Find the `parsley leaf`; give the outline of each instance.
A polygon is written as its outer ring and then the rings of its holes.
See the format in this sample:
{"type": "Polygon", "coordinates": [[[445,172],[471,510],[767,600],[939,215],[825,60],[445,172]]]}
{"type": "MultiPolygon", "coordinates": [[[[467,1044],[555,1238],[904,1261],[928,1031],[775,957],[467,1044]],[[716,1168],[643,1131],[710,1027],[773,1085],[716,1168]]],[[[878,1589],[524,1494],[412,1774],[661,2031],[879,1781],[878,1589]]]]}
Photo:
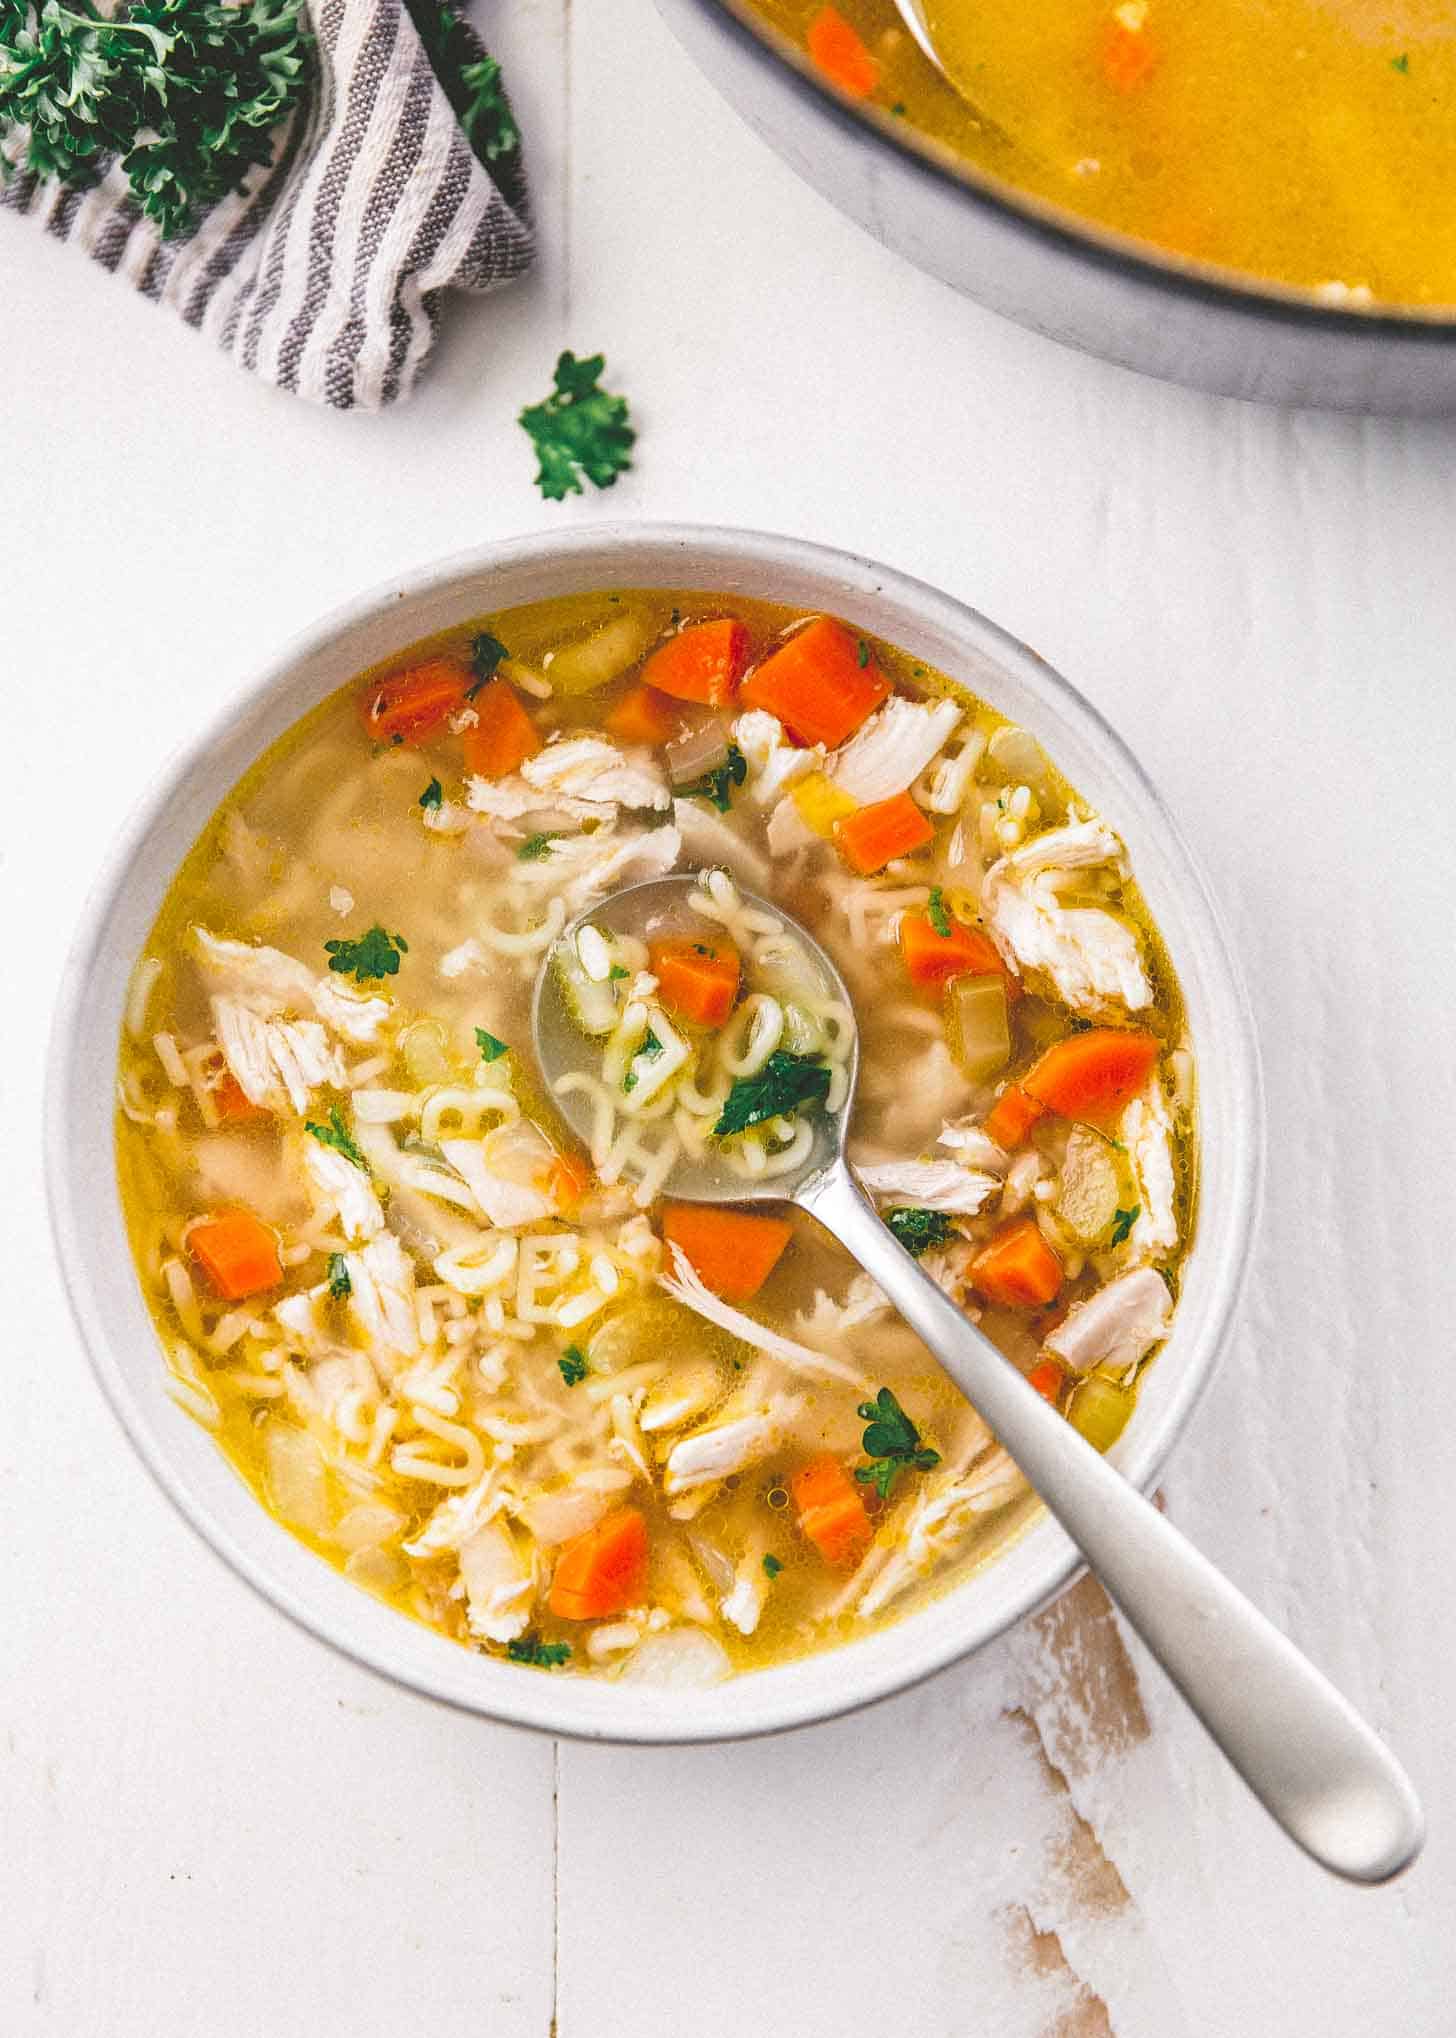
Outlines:
{"type": "Polygon", "coordinates": [[[789,1115],[822,1103],[830,1089],[831,1071],[826,1061],[820,1055],[797,1055],[781,1049],[774,1052],[755,1075],[735,1079],[712,1131],[718,1137],[730,1136],[778,1116],[789,1115]]]}
{"type": "Polygon", "coordinates": [[[352,1284],[345,1254],[336,1252],[329,1255],[327,1269],[327,1283],[330,1296],[336,1298],[346,1298],[352,1293],[352,1284]]]}
{"type": "MultiPolygon", "coordinates": [[[[663,1051],[662,1044],[650,1027],[635,1055],[651,1060],[658,1057],[663,1051]]],[[[635,1069],[630,1068],[623,1081],[623,1091],[629,1093],[635,1088],[639,1079],[635,1069]]]]}
{"type": "Polygon", "coordinates": [[[249,170],[273,157],[273,134],[301,95],[314,39],[301,24],[301,0],[254,0],[250,6],[227,5],[225,0],[143,0],[109,20],[88,1],[5,0],[0,5],[0,135],[26,131],[17,161],[40,176],[53,175],[78,188],[94,184],[118,154],[134,201],[167,239],[191,228],[200,211],[241,186],[249,170]]]}
{"type": "Polygon", "coordinates": [[[586,1357],[576,1345],[570,1345],[558,1360],[558,1366],[565,1384],[569,1387],[579,1384],[587,1375],[590,1369],[586,1357]]]}
{"type": "Polygon", "coordinates": [[[401,956],[408,951],[408,944],[400,935],[387,933],[382,926],[375,924],[359,940],[337,939],[326,941],[324,947],[330,958],[328,966],[332,972],[354,975],[360,982],[397,975],[401,956]]]}
{"type": "Polygon", "coordinates": [[[885,1221],[901,1245],[917,1259],[929,1250],[943,1246],[950,1234],[953,1222],[948,1214],[921,1207],[899,1207],[887,1212],[885,1221]]]}
{"type": "Polygon", "coordinates": [[[613,963],[609,971],[609,981],[613,982],[626,980],[630,974],[628,970],[619,964],[613,963]]]}
{"type": "Polygon", "coordinates": [[[519,151],[520,137],[502,82],[499,63],[481,50],[478,40],[454,9],[438,0],[410,0],[410,11],[440,83],[476,156],[491,165],[519,151]]]}
{"type": "Polygon", "coordinates": [[[599,380],[605,364],[603,354],[580,359],[568,350],[557,361],[552,392],[543,401],[520,412],[518,421],[533,442],[538,461],[537,487],[545,500],[564,500],[569,493],[582,493],[582,475],[600,489],[613,485],[619,473],[631,467],[630,450],[637,436],[628,423],[627,400],[600,389],[599,380]]]}
{"type": "Polygon", "coordinates": [[[866,668],[870,661],[870,651],[868,643],[861,637],[858,641],[857,658],[857,664],[860,669],[866,668]]]}
{"type": "Polygon", "coordinates": [[[1114,1247],[1120,1245],[1126,1241],[1141,1213],[1141,1205],[1136,1205],[1129,1209],[1118,1208],[1115,1213],[1110,1243],[1114,1247]]]}
{"type": "Polygon", "coordinates": [[[530,1634],[507,1643],[507,1654],[510,1661],[546,1669],[560,1667],[568,1661],[572,1653],[571,1646],[563,1642],[545,1643],[530,1634]]]}
{"type": "Polygon", "coordinates": [[[882,1386],[875,1401],[859,1405],[858,1413],[867,1423],[861,1443],[872,1464],[855,1468],[855,1480],[874,1486],[882,1499],[887,1499],[893,1483],[903,1470],[929,1470],[941,1461],[939,1453],[921,1443],[920,1434],[890,1389],[882,1386]]]}
{"type": "Polygon", "coordinates": [[[509,1052],[508,1044],[483,1028],[474,1028],[476,1042],[483,1061],[490,1064],[509,1052]]]}
{"type": "Polygon", "coordinates": [[[540,861],[549,856],[552,843],[559,837],[555,832],[537,832],[526,838],[517,849],[517,860],[526,861],[540,861]]]}
{"type": "Polygon", "coordinates": [[[474,698],[495,673],[500,664],[510,656],[507,647],[489,632],[481,632],[474,637],[471,644],[470,659],[475,678],[466,691],[465,698],[469,700],[474,698]]]}
{"type": "Polygon", "coordinates": [[[438,778],[433,777],[419,798],[418,803],[421,808],[430,811],[436,811],[441,807],[443,799],[443,788],[438,778]]]}
{"type": "Polygon", "coordinates": [[[1078,1015],[1071,1015],[1069,1022],[1070,1030],[1074,1033],[1081,1033],[1093,1030],[1093,1021],[1078,1015]]]}
{"type": "Polygon", "coordinates": [[[937,886],[931,889],[927,907],[927,914],[935,934],[943,939],[948,939],[952,931],[950,916],[944,903],[942,888],[937,886]]]}
{"type": "Polygon", "coordinates": [[[771,1553],[765,1553],[762,1562],[762,1567],[767,1576],[772,1580],[777,1578],[784,1568],[782,1561],[771,1553]]]}
{"type": "Polygon", "coordinates": [[[367,1172],[367,1161],[346,1127],[336,1104],[330,1107],[328,1126],[306,1120],[305,1131],[321,1143],[339,1152],[357,1167],[367,1172]]]}
{"type": "Polygon", "coordinates": [[[747,765],[744,755],[736,744],[730,744],[724,763],[678,789],[678,796],[706,798],[721,812],[727,812],[731,808],[733,787],[742,785],[746,779],[747,765]]]}
{"type": "Polygon", "coordinates": [[[1408,52],[1402,54],[1390,60],[1390,67],[1404,76],[1409,73],[1410,63],[1408,52]]]}

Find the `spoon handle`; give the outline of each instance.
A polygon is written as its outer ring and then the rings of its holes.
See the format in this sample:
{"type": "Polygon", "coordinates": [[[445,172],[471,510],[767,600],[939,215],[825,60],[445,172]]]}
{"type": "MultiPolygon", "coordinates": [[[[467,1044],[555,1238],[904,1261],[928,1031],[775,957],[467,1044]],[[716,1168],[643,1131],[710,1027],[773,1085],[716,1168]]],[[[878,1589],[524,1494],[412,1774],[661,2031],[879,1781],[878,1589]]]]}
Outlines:
{"type": "Polygon", "coordinates": [[[1321,1673],[1131,1485],[1050,1406],[899,1245],[842,1159],[803,1184],[795,1198],[846,1246],[989,1424],[1238,1773],[1289,1835],[1323,1866],[1356,1882],[1379,1883],[1405,1867],[1423,1845],[1424,1821],[1414,1790],[1395,1758],[1321,1673]]]}

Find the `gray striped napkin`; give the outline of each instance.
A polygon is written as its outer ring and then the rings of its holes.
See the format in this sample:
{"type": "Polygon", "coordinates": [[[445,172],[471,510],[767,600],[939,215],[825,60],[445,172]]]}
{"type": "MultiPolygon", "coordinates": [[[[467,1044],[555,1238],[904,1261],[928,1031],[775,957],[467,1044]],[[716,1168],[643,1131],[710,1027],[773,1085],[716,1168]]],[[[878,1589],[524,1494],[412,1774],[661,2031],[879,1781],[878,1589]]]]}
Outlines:
{"type": "Polygon", "coordinates": [[[246,189],[219,202],[190,234],[164,242],[127,195],[126,181],[115,163],[96,186],[82,192],[19,170],[0,191],[0,208],[28,215],[209,337],[241,366],[288,391],[337,408],[377,410],[409,393],[432,348],[445,290],[487,291],[527,270],[535,249],[525,199],[515,177],[496,179],[472,151],[403,0],[311,0],[317,68],[311,93],[279,134],[273,161],[250,174],[246,189]]]}

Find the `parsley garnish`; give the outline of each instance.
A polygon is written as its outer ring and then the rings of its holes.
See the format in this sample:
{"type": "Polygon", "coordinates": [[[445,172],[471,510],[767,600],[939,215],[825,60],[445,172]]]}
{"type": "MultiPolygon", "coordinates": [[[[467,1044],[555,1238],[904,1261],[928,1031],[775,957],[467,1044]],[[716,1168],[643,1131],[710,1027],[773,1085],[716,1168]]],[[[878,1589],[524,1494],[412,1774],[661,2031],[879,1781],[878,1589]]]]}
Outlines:
{"type": "Polygon", "coordinates": [[[442,806],[443,796],[443,789],[439,778],[433,778],[419,797],[418,803],[421,808],[431,812],[437,810],[442,806]]]}
{"type": "Polygon", "coordinates": [[[1110,1242],[1113,1247],[1120,1245],[1126,1241],[1141,1213],[1140,1204],[1128,1209],[1118,1208],[1115,1213],[1110,1242]]]}
{"type": "Polygon", "coordinates": [[[200,211],[239,187],[251,168],[272,158],[273,133],[299,98],[314,38],[300,24],[301,0],[255,0],[252,6],[223,5],[223,0],[147,0],[110,21],[87,0],[4,1],[0,6],[0,135],[27,130],[17,159],[29,170],[81,188],[95,183],[113,155],[120,155],[133,200],[167,239],[189,229],[200,211]]]}
{"type": "Polygon", "coordinates": [[[557,1363],[564,1383],[569,1387],[579,1384],[587,1375],[590,1369],[586,1357],[577,1346],[573,1345],[568,1347],[557,1363]]]}
{"type": "Polygon", "coordinates": [[[771,1553],[766,1553],[762,1560],[762,1568],[770,1580],[777,1579],[784,1567],[782,1561],[771,1553]]]}
{"type": "Polygon", "coordinates": [[[938,886],[931,889],[927,908],[928,918],[936,935],[943,939],[948,939],[952,931],[951,921],[944,902],[942,889],[938,886]]]}
{"type": "Polygon", "coordinates": [[[562,1666],[571,1658],[571,1646],[563,1642],[545,1643],[530,1634],[507,1643],[507,1654],[510,1661],[548,1669],[562,1666]]]}
{"type": "MultiPolygon", "coordinates": [[[[663,1052],[662,1044],[650,1027],[645,1035],[640,1047],[636,1052],[638,1056],[653,1060],[663,1052]]],[[[638,1076],[634,1069],[629,1070],[623,1081],[623,1091],[629,1093],[637,1086],[638,1076]]]]}
{"type": "Polygon", "coordinates": [[[679,796],[705,798],[721,812],[729,811],[732,801],[732,787],[743,785],[747,772],[746,758],[736,744],[730,744],[724,762],[719,766],[679,789],[679,796]]]}
{"type": "Polygon", "coordinates": [[[494,675],[500,663],[510,655],[506,646],[489,632],[481,632],[474,637],[471,644],[470,659],[475,678],[466,691],[465,699],[472,699],[494,675]]]}
{"type": "Polygon", "coordinates": [[[327,1269],[327,1283],[330,1296],[336,1298],[346,1298],[352,1293],[352,1284],[345,1254],[336,1252],[329,1255],[327,1269]]]}
{"type": "Polygon", "coordinates": [[[875,1401],[859,1405],[858,1413],[867,1423],[861,1443],[872,1464],[855,1468],[856,1481],[873,1485],[883,1499],[887,1499],[893,1483],[903,1470],[929,1470],[941,1461],[939,1453],[921,1443],[919,1432],[889,1388],[881,1387],[875,1401]]]}
{"type": "Polygon", "coordinates": [[[411,0],[410,11],[438,78],[476,156],[491,165],[519,150],[520,137],[501,79],[500,64],[481,50],[473,34],[452,8],[435,0],[411,0]]]}
{"type": "Polygon", "coordinates": [[[952,1229],[951,1218],[945,1213],[921,1207],[901,1207],[890,1210],[886,1215],[885,1221],[901,1245],[917,1259],[926,1252],[944,1245],[952,1229]]]}
{"type": "Polygon", "coordinates": [[[305,1130],[322,1144],[336,1150],[357,1167],[367,1172],[367,1160],[353,1139],[344,1123],[337,1104],[330,1107],[329,1122],[327,1126],[306,1120],[305,1130]]]}
{"type": "Polygon", "coordinates": [[[544,859],[550,854],[551,844],[559,837],[554,832],[537,832],[526,838],[517,849],[517,860],[528,861],[539,861],[544,859]]]}
{"type": "Polygon", "coordinates": [[[617,982],[627,979],[630,973],[622,965],[613,963],[609,971],[609,981],[617,982]]]}
{"type": "Polygon", "coordinates": [[[857,663],[860,669],[866,668],[870,661],[870,651],[868,643],[861,637],[858,641],[857,658],[857,663]]]}
{"type": "Polygon", "coordinates": [[[1074,1014],[1069,1020],[1070,1030],[1074,1033],[1082,1033],[1092,1030],[1092,1021],[1074,1014]]]}
{"type": "Polygon", "coordinates": [[[730,1136],[772,1119],[820,1104],[828,1094],[832,1072],[821,1055],[799,1055],[777,1049],[755,1075],[735,1079],[712,1131],[715,1136],[730,1136]]]}
{"type": "Polygon", "coordinates": [[[408,944],[401,935],[388,933],[377,923],[358,940],[338,939],[326,941],[324,947],[330,958],[328,966],[332,972],[355,975],[360,982],[397,975],[401,954],[408,952],[408,944]]]}
{"type": "Polygon", "coordinates": [[[1391,59],[1391,68],[1402,75],[1408,74],[1410,65],[1408,53],[1403,53],[1398,57],[1391,59]]]}
{"type": "Polygon", "coordinates": [[[630,450],[637,436],[628,423],[627,400],[603,391],[598,383],[605,364],[603,354],[581,359],[565,350],[557,361],[552,392],[540,403],[522,410],[518,420],[532,441],[539,462],[535,483],[545,500],[564,500],[569,493],[582,493],[582,474],[600,489],[613,485],[619,473],[631,467],[630,450]]]}
{"type": "Polygon", "coordinates": [[[507,1044],[483,1028],[474,1028],[476,1042],[483,1061],[488,1064],[494,1062],[509,1051],[507,1044]]]}

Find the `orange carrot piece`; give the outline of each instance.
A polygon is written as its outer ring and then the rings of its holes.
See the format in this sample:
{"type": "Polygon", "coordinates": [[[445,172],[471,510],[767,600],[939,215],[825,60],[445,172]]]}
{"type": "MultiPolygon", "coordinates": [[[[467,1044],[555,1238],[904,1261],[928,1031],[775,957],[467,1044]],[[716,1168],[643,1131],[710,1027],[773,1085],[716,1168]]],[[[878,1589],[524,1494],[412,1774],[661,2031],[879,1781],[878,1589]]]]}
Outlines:
{"type": "Polygon", "coordinates": [[[1025,1375],[1028,1381],[1043,1398],[1054,1405],[1058,1403],[1064,1378],[1061,1366],[1054,1358],[1044,1358],[1032,1366],[1025,1375]]]}
{"type": "Polygon", "coordinates": [[[714,1206],[669,1201],[663,1208],[662,1233],[666,1241],[679,1247],[707,1287],[725,1300],[736,1301],[750,1298],[760,1290],[792,1239],[792,1225],[788,1220],[714,1206]]]}
{"type": "Polygon", "coordinates": [[[825,6],[812,18],[807,33],[807,47],[814,64],[833,83],[853,98],[868,98],[875,90],[879,76],[879,65],[855,28],[833,6],[825,6]]]}
{"type": "Polygon", "coordinates": [[[821,616],[799,630],[758,666],[743,684],[739,696],[743,706],[765,710],[777,717],[799,745],[822,743],[831,750],[842,744],[888,696],[891,687],[860,639],[837,620],[821,616]]]}
{"type": "Polygon", "coordinates": [[[926,912],[907,912],[901,915],[899,934],[902,957],[912,984],[939,993],[951,979],[962,974],[1003,976],[1009,1001],[1021,996],[1020,982],[1009,972],[998,950],[987,935],[950,917],[948,934],[941,935],[926,912]]]}
{"type": "Polygon", "coordinates": [[[687,627],[670,637],[649,656],[640,675],[646,684],[678,700],[713,707],[724,707],[732,701],[747,664],[750,634],[745,624],[735,619],[724,618],[687,627]]]}
{"type": "Polygon", "coordinates": [[[1033,1218],[1020,1218],[1002,1227],[971,1263],[968,1277],[972,1286],[992,1303],[1011,1308],[1041,1307],[1052,1300],[1060,1289],[1063,1275],[1062,1263],[1043,1237],[1033,1218]]]}
{"type": "Polygon", "coordinates": [[[657,747],[667,742],[678,729],[678,719],[664,698],[645,685],[636,685],[621,697],[604,717],[604,726],[608,733],[627,743],[657,747]]]}
{"type": "Polygon", "coordinates": [[[648,1538],[644,1517],[638,1509],[628,1506],[609,1512],[592,1528],[568,1540],[560,1550],[547,1603],[552,1614],[566,1620],[594,1620],[617,1615],[642,1602],[647,1582],[648,1538]]]}
{"type": "Polygon", "coordinates": [[[1049,1047],[1024,1078],[1022,1088],[1043,1107],[1060,1115],[1096,1123],[1113,1119],[1143,1086],[1158,1060],[1160,1044],[1154,1035],[1141,1030],[1099,1028],[1073,1034],[1049,1047]]]}
{"type": "Polygon", "coordinates": [[[584,1197],[591,1184],[591,1171],[586,1162],[576,1155],[568,1152],[558,1152],[554,1158],[547,1175],[546,1193],[558,1211],[569,1210],[584,1197]]]}
{"type": "Polygon", "coordinates": [[[499,678],[491,680],[479,693],[472,704],[479,719],[464,730],[462,742],[464,762],[468,772],[496,780],[517,771],[526,760],[540,751],[544,743],[535,725],[510,684],[499,678]]]}
{"type": "Polygon", "coordinates": [[[1025,1142],[1032,1128],[1046,1113],[1046,1108],[1018,1084],[1011,1082],[998,1098],[984,1122],[983,1129],[989,1138],[1009,1152],[1025,1142]]]}
{"type": "Polygon", "coordinates": [[[933,840],[934,827],[906,791],[859,809],[836,823],[835,842],[853,869],[864,877],[879,871],[894,859],[915,852],[933,840]]]}
{"type": "Polygon", "coordinates": [[[1129,95],[1145,83],[1158,66],[1158,48],[1144,26],[1133,26],[1121,17],[1118,9],[1104,31],[1101,56],[1101,66],[1104,79],[1114,90],[1129,95]]]}
{"type": "Polygon", "coordinates": [[[741,960],[735,945],[724,939],[697,941],[687,937],[665,937],[649,943],[649,971],[658,978],[658,994],[668,1011],[688,1022],[711,1028],[720,1027],[727,1021],[737,998],[741,976],[741,960]]]}
{"type": "Polygon", "coordinates": [[[792,1478],[791,1489],[801,1529],[828,1565],[847,1570],[860,1560],[874,1532],[860,1490],[838,1458],[827,1453],[811,1461],[792,1478]]]}
{"type": "Polygon", "coordinates": [[[271,1113],[264,1107],[254,1104],[230,1070],[226,1069],[211,1091],[211,1099],[220,1121],[225,1124],[243,1124],[270,1117],[271,1113]]]}
{"type": "Polygon", "coordinates": [[[276,1237],[269,1227],[247,1209],[236,1208],[190,1226],[185,1242],[217,1294],[231,1302],[281,1285],[283,1276],[276,1237]]]}
{"type": "Polygon", "coordinates": [[[378,743],[420,743],[435,732],[463,705],[473,676],[467,667],[451,659],[434,659],[374,683],[360,699],[359,708],[366,732],[378,743]]]}

